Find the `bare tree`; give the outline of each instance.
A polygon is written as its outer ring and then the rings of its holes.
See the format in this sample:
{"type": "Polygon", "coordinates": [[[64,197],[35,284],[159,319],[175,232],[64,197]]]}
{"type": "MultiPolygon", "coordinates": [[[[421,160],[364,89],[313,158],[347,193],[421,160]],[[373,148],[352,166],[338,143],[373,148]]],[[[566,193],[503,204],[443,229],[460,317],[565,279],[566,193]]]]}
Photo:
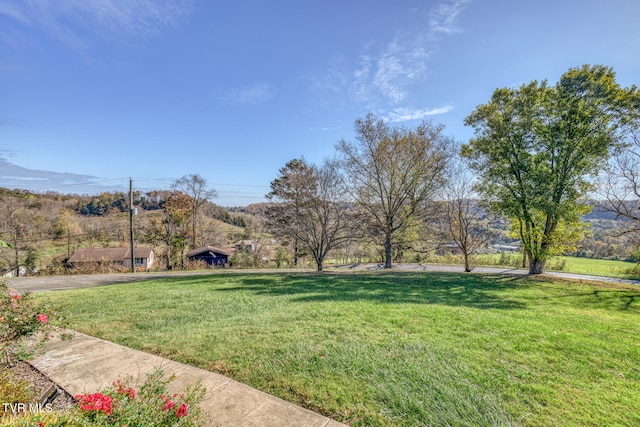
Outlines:
{"type": "Polygon", "coordinates": [[[352,215],[344,197],[343,181],[335,164],[327,161],[320,167],[309,165],[302,159],[294,159],[280,170],[281,176],[271,183],[272,190],[266,197],[274,203],[267,211],[269,228],[278,236],[292,239],[310,252],[315,260],[318,271],[322,271],[324,261],[329,252],[352,239],[352,215]]]}
{"type": "Polygon", "coordinates": [[[363,119],[357,119],[355,123],[356,143],[350,143],[342,139],[335,147],[341,159],[341,165],[349,182],[349,191],[354,200],[370,215],[373,226],[371,231],[380,236],[384,250],[385,268],[391,268],[394,246],[397,245],[399,236],[418,235],[407,231],[421,224],[420,218],[424,204],[434,196],[437,190],[445,184],[446,171],[453,153],[452,140],[442,134],[443,126],[424,121],[413,130],[402,127],[390,127],[382,120],[370,113],[363,119]]]}
{"type": "Polygon", "coordinates": [[[205,202],[213,198],[217,197],[217,192],[213,189],[208,188],[207,181],[206,179],[197,174],[192,174],[190,175],[186,175],[174,181],[172,185],[172,189],[177,190],[187,195],[191,198],[192,237],[191,245],[195,248],[197,245],[197,232],[198,212],[205,202]]]}
{"type": "Polygon", "coordinates": [[[473,268],[472,257],[486,246],[492,236],[491,228],[483,220],[487,212],[474,197],[472,186],[473,182],[472,177],[459,166],[452,176],[445,190],[445,198],[443,206],[443,214],[445,235],[455,243],[462,253],[464,260],[464,266],[465,272],[470,272],[473,268]]]}
{"type": "Polygon", "coordinates": [[[607,171],[603,190],[605,202],[597,206],[606,211],[615,213],[617,218],[627,219],[630,227],[626,227],[625,233],[640,231],[640,139],[637,132],[631,131],[629,134],[629,145],[623,149],[618,151],[614,156],[611,166],[607,171]]]}

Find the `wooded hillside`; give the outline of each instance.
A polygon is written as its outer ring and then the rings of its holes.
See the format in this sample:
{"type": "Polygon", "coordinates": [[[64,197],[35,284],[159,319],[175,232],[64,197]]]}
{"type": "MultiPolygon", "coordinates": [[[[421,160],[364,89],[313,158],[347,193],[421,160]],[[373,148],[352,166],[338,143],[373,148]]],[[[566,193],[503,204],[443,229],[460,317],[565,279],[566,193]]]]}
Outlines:
{"type": "MultiPolygon", "coordinates": [[[[15,272],[19,265],[22,274],[66,274],[80,272],[66,263],[78,248],[129,247],[129,195],[120,191],[92,196],[50,192],[39,194],[27,191],[0,188],[0,238],[13,246],[0,249],[0,273],[15,272]]],[[[235,255],[235,266],[278,266],[293,265],[293,242],[274,239],[263,224],[269,204],[265,203],[227,209],[207,201],[198,217],[198,240],[196,246],[204,245],[232,248],[240,241],[253,241],[255,251],[251,253],[242,252],[235,255]]],[[[189,268],[184,255],[191,249],[188,217],[177,215],[180,207],[170,206],[172,192],[164,190],[145,193],[134,192],[134,206],[138,210],[133,222],[135,245],[152,247],[156,255],[155,269],[189,268]],[[173,221],[174,231],[168,241],[166,230],[169,218],[173,221]]],[[[591,224],[590,232],[570,255],[598,258],[632,260],[638,244],[633,234],[622,234],[625,224],[613,214],[596,210],[584,218],[591,224]]],[[[353,241],[329,254],[335,262],[382,262],[383,252],[365,239],[353,241]]],[[[424,260],[450,242],[443,237],[440,241],[431,241],[422,248],[403,248],[394,254],[395,260],[407,262],[424,260]]],[[[487,243],[487,252],[490,244],[509,242],[515,240],[508,236],[508,223],[505,219],[495,218],[487,221],[493,237],[487,243]]],[[[297,255],[311,263],[309,254],[298,251],[297,255]]]]}

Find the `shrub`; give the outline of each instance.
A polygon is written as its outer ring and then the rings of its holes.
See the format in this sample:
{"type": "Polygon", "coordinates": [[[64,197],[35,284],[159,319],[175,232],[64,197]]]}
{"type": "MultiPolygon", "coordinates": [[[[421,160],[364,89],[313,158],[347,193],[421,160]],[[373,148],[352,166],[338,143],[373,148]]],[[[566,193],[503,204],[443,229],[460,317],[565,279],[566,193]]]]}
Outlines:
{"type": "Polygon", "coordinates": [[[211,269],[214,267],[203,260],[197,260],[193,261],[187,261],[185,269],[188,270],[202,270],[211,269]]]}
{"type": "Polygon", "coordinates": [[[0,403],[3,404],[0,414],[0,419],[2,419],[2,414],[7,412],[4,404],[14,404],[22,402],[30,402],[37,396],[31,384],[24,380],[16,379],[13,373],[5,367],[0,367],[0,403]]]}
{"type": "Polygon", "coordinates": [[[566,260],[563,258],[559,258],[555,259],[551,259],[549,262],[549,266],[548,267],[550,270],[563,271],[567,266],[566,260]]]}
{"type": "Polygon", "coordinates": [[[41,331],[46,332],[50,327],[49,321],[56,316],[57,312],[47,305],[36,304],[30,293],[22,295],[12,290],[9,290],[5,282],[0,282],[0,364],[12,365],[13,358],[19,349],[21,339],[41,331]]]}
{"type": "Polygon", "coordinates": [[[165,378],[163,370],[157,369],[152,373],[147,375],[145,381],[137,391],[130,385],[131,379],[114,381],[111,388],[98,393],[79,395],[74,396],[78,401],[78,407],[72,417],[88,420],[98,426],[126,425],[131,426],[197,426],[204,425],[202,420],[203,414],[198,406],[204,395],[204,388],[199,384],[194,387],[190,387],[182,394],[170,394],[167,390],[167,386],[175,377],[165,378]]]}
{"type": "Polygon", "coordinates": [[[229,261],[231,266],[238,268],[251,268],[264,267],[264,262],[261,258],[261,255],[257,253],[251,253],[243,251],[236,251],[231,257],[229,261]]]}
{"type": "Polygon", "coordinates": [[[111,388],[96,393],[76,395],[77,407],[53,417],[47,413],[26,414],[21,416],[14,417],[9,425],[25,427],[56,426],[80,427],[89,425],[93,427],[111,426],[170,427],[168,426],[194,427],[208,425],[205,415],[199,406],[206,390],[199,384],[187,388],[183,394],[170,394],[167,390],[167,386],[174,378],[166,378],[162,370],[156,368],[153,373],[146,375],[145,381],[137,391],[130,385],[131,378],[114,381],[111,388]]]}
{"type": "Polygon", "coordinates": [[[624,270],[623,273],[630,275],[634,275],[636,276],[640,275],[640,264],[636,264],[631,267],[624,270]]]}

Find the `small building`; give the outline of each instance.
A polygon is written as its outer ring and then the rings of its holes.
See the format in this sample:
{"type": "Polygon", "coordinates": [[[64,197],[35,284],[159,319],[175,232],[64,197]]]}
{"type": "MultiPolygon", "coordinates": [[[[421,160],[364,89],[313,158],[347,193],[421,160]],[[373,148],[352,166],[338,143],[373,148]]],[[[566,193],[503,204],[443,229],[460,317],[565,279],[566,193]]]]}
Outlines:
{"type": "Polygon", "coordinates": [[[256,252],[257,248],[257,246],[255,242],[251,240],[241,240],[235,244],[235,249],[239,251],[254,252],[256,252]]]}
{"type": "MultiPolygon", "coordinates": [[[[85,248],[77,250],[68,262],[74,265],[93,263],[108,263],[122,266],[127,268],[131,268],[131,255],[130,248],[85,248]]],[[[134,260],[136,268],[140,268],[147,270],[153,265],[154,259],[154,253],[152,249],[148,247],[136,247],[134,250],[134,260]]]]}
{"type": "Polygon", "coordinates": [[[457,243],[453,242],[455,243],[449,243],[441,244],[437,247],[435,251],[436,255],[444,256],[451,255],[458,255],[462,254],[462,251],[457,243]]]}
{"type": "Polygon", "coordinates": [[[224,266],[228,264],[229,258],[231,255],[231,251],[211,246],[205,246],[191,250],[187,253],[187,257],[189,261],[204,261],[209,265],[224,266]]]}
{"type": "Polygon", "coordinates": [[[491,247],[494,251],[499,252],[519,252],[521,248],[521,243],[520,241],[516,241],[514,242],[503,244],[493,244],[491,247]]]}

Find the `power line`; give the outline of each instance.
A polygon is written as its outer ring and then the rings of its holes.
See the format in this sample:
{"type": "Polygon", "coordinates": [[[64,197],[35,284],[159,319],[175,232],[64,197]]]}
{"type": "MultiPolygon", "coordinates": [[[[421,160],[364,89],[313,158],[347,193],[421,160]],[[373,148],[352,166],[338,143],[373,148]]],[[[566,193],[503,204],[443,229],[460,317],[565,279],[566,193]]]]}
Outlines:
{"type": "MultiPolygon", "coordinates": [[[[130,177],[115,177],[113,178],[105,178],[80,182],[68,183],[63,184],[47,185],[41,188],[43,190],[58,188],[63,188],[86,185],[94,185],[103,184],[111,182],[114,182],[114,185],[119,184],[126,188],[126,181],[130,177]]],[[[131,176],[137,183],[142,182],[164,183],[169,187],[177,178],[163,177],[149,177],[131,176]]],[[[224,182],[208,182],[209,185],[216,186],[246,187],[255,188],[269,188],[269,185],[261,184],[244,184],[224,182]]]]}

